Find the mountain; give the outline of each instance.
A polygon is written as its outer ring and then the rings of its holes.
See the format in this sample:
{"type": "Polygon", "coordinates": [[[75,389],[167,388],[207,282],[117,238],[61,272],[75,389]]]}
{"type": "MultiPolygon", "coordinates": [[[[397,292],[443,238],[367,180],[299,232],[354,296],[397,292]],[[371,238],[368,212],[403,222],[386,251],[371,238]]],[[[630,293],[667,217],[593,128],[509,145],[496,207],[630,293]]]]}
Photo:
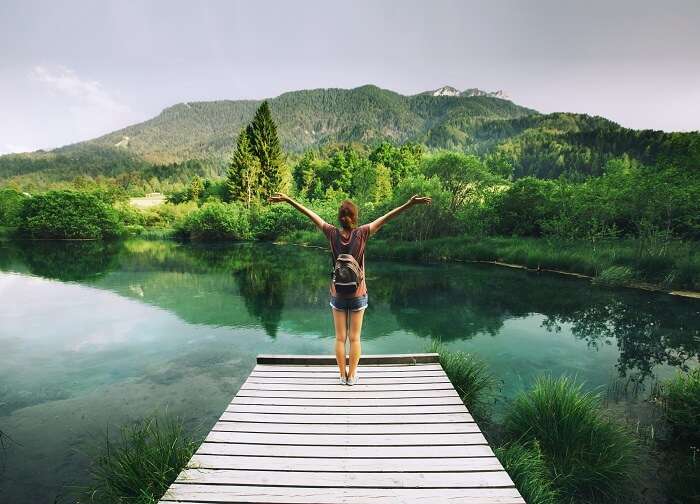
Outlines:
{"type": "MultiPolygon", "coordinates": [[[[424,95],[406,96],[370,85],[352,89],[319,89],[289,92],[269,100],[272,113],[278,127],[284,148],[288,151],[298,151],[331,143],[353,141],[371,143],[382,140],[427,142],[433,130],[459,123],[459,127],[487,120],[516,118],[537,113],[530,109],[488,96],[465,96],[450,100],[424,95]]],[[[227,156],[241,128],[249,122],[261,102],[252,100],[188,102],[169,107],[155,118],[83,143],[106,148],[119,147],[155,163],[180,161],[191,158],[227,156]]],[[[69,151],[75,147],[71,146],[63,149],[69,151]]]]}
{"type": "MultiPolygon", "coordinates": [[[[341,143],[418,142],[430,147],[466,150],[482,155],[496,156],[513,166],[516,176],[533,175],[552,179],[563,174],[576,177],[599,174],[608,158],[627,155],[647,164],[674,164],[695,169],[700,168],[700,134],[629,130],[604,118],[572,113],[542,114],[509,101],[503,91],[487,92],[474,88],[461,91],[448,86],[410,96],[368,85],[352,89],[319,89],[288,92],[269,100],[284,149],[290,153],[341,143]]],[[[223,100],[206,102],[185,102],[165,109],[156,117],[94,139],[48,151],[0,156],[0,184],[12,181],[20,185],[42,187],[52,182],[70,180],[79,175],[94,177],[137,176],[142,179],[176,178],[186,180],[195,173],[204,176],[223,173],[223,161],[230,155],[239,131],[250,121],[261,100],[223,100]]]]}
{"type": "Polygon", "coordinates": [[[434,90],[424,92],[419,94],[432,96],[463,97],[487,97],[507,100],[511,99],[504,91],[500,90],[492,92],[484,91],[477,88],[471,88],[461,91],[451,86],[444,86],[434,90]]]}

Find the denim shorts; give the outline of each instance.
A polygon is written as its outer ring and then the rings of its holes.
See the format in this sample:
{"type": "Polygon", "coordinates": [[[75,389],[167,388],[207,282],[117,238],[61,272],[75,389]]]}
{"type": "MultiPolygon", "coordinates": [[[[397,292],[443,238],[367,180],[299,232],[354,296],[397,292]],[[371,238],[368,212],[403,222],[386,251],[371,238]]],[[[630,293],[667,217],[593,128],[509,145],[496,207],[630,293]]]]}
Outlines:
{"type": "Polygon", "coordinates": [[[353,298],[349,298],[331,297],[330,306],[335,309],[339,310],[360,311],[366,309],[368,305],[368,297],[365,293],[365,295],[353,298]]]}

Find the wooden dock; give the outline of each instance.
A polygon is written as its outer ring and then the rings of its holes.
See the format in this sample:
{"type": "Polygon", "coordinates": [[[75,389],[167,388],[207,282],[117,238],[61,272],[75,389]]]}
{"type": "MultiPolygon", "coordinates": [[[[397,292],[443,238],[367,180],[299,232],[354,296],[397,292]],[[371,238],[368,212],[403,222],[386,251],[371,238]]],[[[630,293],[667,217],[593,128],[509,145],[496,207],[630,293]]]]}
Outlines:
{"type": "Polygon", "coordinates": [[[259,356],[255,368],[189,463],[166,493],[161,502],[204,503],[285,503],[290,504],[387,503],[414,503],[525,504],[439,364],[437,354],[363,356],[358,372],[359,383],[352,387],[339,385],[334,356],[259,356]]]}

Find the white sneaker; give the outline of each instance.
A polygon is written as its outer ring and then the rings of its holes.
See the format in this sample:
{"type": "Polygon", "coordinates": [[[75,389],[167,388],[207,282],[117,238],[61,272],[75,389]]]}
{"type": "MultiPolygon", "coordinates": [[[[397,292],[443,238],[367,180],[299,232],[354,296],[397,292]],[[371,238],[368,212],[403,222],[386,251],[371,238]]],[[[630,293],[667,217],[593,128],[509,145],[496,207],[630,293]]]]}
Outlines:
{"type": "Polygon", "coordinates": [[[341,385],[345,385],[347,384],[347,380],[345,376],[340,376],[339,379],[341,385]]]}
{"type": "Polygon", "coordinates": [[[357,372],[354,377],[351,377],[347,378],[347,385],[352,386],[358,383],[358,379],[357,372]]]}

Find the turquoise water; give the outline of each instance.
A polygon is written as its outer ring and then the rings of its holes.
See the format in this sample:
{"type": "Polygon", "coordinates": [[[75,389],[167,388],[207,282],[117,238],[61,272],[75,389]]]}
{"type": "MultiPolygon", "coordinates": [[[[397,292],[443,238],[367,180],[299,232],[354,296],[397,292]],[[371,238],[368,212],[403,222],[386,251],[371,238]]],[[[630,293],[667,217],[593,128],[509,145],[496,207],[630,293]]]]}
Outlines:
{"type": "MultiPolygon", "coordinates": [[[[97,450],[102,434],[146,415],[165,411],[186,418],[189,427],[208,431],[249,372],[258,353],[332,353],[333,332],[327,293],[329,259],[323,251],[267,244],[212,245],[202,246],[132,240],[121,244],[36,242],[23,244],[0,243],[0,430],[8,435],[0,469],[0,495],[5,502],[65,502],[71,486],[85,481],[88,454],[97,450]]],[[[593,288],[587,281],[487,266],[465,265],[422,266],[372,260],[370,243],[368,251],[368,285],[370,302],[362,334],[365,353],[423,352],[431,338],[440,338],[452,348],[476,352],[501,380],[502,398],[511,397],[543,373],[574,375],[605,393],[613,383],[644,383],[670,375],[676,368],[696,365],[700,349],[700,302],[636,291],[593,288]]]]}

